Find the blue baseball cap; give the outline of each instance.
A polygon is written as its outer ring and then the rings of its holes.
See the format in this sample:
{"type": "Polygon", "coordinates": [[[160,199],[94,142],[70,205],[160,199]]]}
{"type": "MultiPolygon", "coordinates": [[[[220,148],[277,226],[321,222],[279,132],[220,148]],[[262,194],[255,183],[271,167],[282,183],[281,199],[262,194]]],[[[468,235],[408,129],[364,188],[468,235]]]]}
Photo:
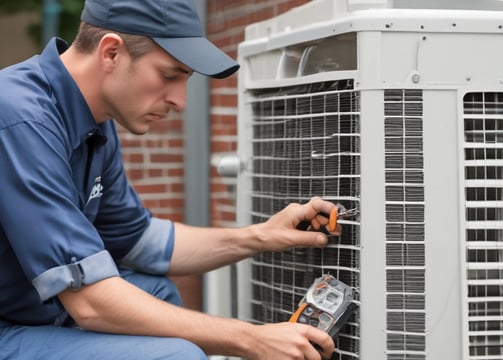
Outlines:
{"type": "Polygon", "coordinates": [[[92,25],[118,32],[140,35],[149,37],[172,56],[196,72],[216,78],[225,78],[236,72],[239,68],[239,64],[205,38],[202,27],[193,2],[189,0],[86,0],[84,9],[81,15],[81,20],[92,25]]]}

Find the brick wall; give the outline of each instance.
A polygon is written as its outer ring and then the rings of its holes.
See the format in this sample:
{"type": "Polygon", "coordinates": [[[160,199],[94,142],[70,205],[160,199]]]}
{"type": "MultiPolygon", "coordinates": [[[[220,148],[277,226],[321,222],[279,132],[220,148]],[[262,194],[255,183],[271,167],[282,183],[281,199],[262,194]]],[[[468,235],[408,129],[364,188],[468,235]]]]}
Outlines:
{"type": "Polygon", "coordinates": [[[172,114],[169,120],[156,123],[146,135],[138,136],[121,130],[121,140],[123,147],[123,156],[126,171],[131,182],[141,196],[145,206],[151,210],[157,217],[168,218],[174,221],[183,221],[184,213],[183,156],[183,120],[179,114],[172,114]]]}
{"type": "MultiPolygon", "coordinates": [[[[121,135],[126,170],[133,186],[140,194],[145,205],[157,216],[178,221],[184,221],[184,171],[183,142],[184,132],[182,115],[175,115],[170,120],[158,125],[147,134],[139,137],[121,131],[121,135]]],[[[246,25],[278,15],[293,7],[306,3],[310,0],[207,0],[207,35],[215,44],[234,58],[237,58],[237,48],[239,43],[244,40],[244,30],[246,25]]],[[[211,94],[211,156],[215,157],[236,150],[237,132],[237,74],[227,79],[210,81],[211,94]]],[[[234,180],[220,178],[215,168],[211,166],[210,194],[211,226],[233,226],[235,219],[235,205],[234,180]]],[[[184,277],[175,279],[180,288],[186,307],[201,309],[200,277],[184,277]]]]}

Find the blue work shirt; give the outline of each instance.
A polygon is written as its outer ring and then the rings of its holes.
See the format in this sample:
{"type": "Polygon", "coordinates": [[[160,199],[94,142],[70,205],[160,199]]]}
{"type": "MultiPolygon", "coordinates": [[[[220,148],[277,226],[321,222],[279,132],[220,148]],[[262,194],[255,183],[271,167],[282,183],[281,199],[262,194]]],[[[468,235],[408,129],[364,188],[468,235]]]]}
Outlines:
{"type": "Polygon", "coordinates": [[[41,54],[0,71],[0,203],[0,320],[26,325],[57,324],[66,314],[56,295],[62,291],[71,288],[76,289],[119,274],[117,266],[124,266],[148,273],[160,274],[168,272],[173,247],[174,227],[170,221],[153,218],[126,180],[119,140],[113,120],[97,125],[81,92],[58,56],[69,47],[63,40],[53,38],[41,54]]]}

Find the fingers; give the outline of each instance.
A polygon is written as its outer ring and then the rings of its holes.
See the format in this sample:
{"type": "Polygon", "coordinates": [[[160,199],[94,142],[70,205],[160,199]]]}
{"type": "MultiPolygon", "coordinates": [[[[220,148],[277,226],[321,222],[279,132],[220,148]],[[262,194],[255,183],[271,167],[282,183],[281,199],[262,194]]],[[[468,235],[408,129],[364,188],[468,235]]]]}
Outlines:
{"type": "Polygon", "coordinates": [[[322,220],[323,217],[319,215],[317,215],[312,219],[311,220],[311,225],[313,229],[318,230],[319,230],[322,224],[323,220],[322,220]],[[318,219],[319,218],[320,218],[322,219],[318,219]]]}
{"type": "Polygon", "coordinates": [[[316,360],[320,359],[320,355],[323,357],[321,350],[321,348],[315,344],[311,345],[313,346],[310,346],[305,350],[304,355],[304,359],[311,359],[316,360]]]}
{"type": "Polygon", "coordinates": [[[313,197],[307,204],[302,205],[304,212],[304,219],[309,219],[313,230],[320,231],[322,227],[329,233],[338,236],[340,236],[342,232],[342,226],[337,223],[337,215],[339,210],[337,206],[330,202],[324,200],[319,197],[313,197]]]}
{"type": "Polygon", "coordinates": [[[293,246],[299,246],[304,247],[302,246],[313,247],[323,247],[327,245],[328,239],[326,235],[322,233],[315,231],[303,231],[296,234],[295,237],[293,246]]]}
{"type": "Polygon", "coordinates": [[[328,220],[327,219],[328,215],[333,208],[336,207],[333,203],[324,200],[319,197],[314,197],[310,199],[310,201],[302,205],[298,204],[290,204],[289,206],[293,209],[294,215],[298,220],[298,222],[305,221],[303,220],[311,221],[311,225],[319,230],[320,225],[326,225],[328,220]],[[326,214],[325,216],[321,214],[326,214]]]}
{"type": "Polygon", "coordinates": [[[308,208],[306,215],[309,215],[309,218],[314,218],[316,215],[321,213],[330,214],[330,211],[335,207],[336,207],[333,203],[326,201],[319,197],[312,197],[309,202],[304,205],[308,208]]]}
{"type": "Polygon", "coordinates": [[[325,226],[326,230],[331,233],[335,231],[337,227],[337,218],[338,208],[335,206],[331,209],[329,214],[322,213],[318,213],[311,221],[312,227],[316,230],[320,230],[321,226],[325,226]]]}
{"type": "MultiPolygon", "coordinates": [[[[309,332],[308,330],[307,336],[310,341],[313,345],[312,347],[316,352],[320,354],[323,359],[330,359],[335,349],[335,344],[332,338],[328,334],[323,331],[313,327],[310,327],[309,332]]],[[[311,357],[314,359],[315,357],[311,357]]]]}
{"type": "Polygon", "coordinates": [[[342,225],[338,223],[337,224],[335,228],[335,230],[331,231],[329,232],[334,235],[339,236],[342,234],[342,225]]]}

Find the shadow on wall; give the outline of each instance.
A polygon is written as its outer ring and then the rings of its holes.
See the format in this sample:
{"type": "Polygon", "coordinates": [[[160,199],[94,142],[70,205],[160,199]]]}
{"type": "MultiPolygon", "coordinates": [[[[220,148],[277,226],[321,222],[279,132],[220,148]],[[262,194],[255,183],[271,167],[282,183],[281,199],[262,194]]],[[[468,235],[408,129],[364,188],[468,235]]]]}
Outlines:
{"type": "Polygon", "coordinates": [[[40,52],[38,48],[27,35],[27,25],[38,15],[22,13],[18,14],[10,14],[0,13],[0,69],[28,58],[40,52]]]}

